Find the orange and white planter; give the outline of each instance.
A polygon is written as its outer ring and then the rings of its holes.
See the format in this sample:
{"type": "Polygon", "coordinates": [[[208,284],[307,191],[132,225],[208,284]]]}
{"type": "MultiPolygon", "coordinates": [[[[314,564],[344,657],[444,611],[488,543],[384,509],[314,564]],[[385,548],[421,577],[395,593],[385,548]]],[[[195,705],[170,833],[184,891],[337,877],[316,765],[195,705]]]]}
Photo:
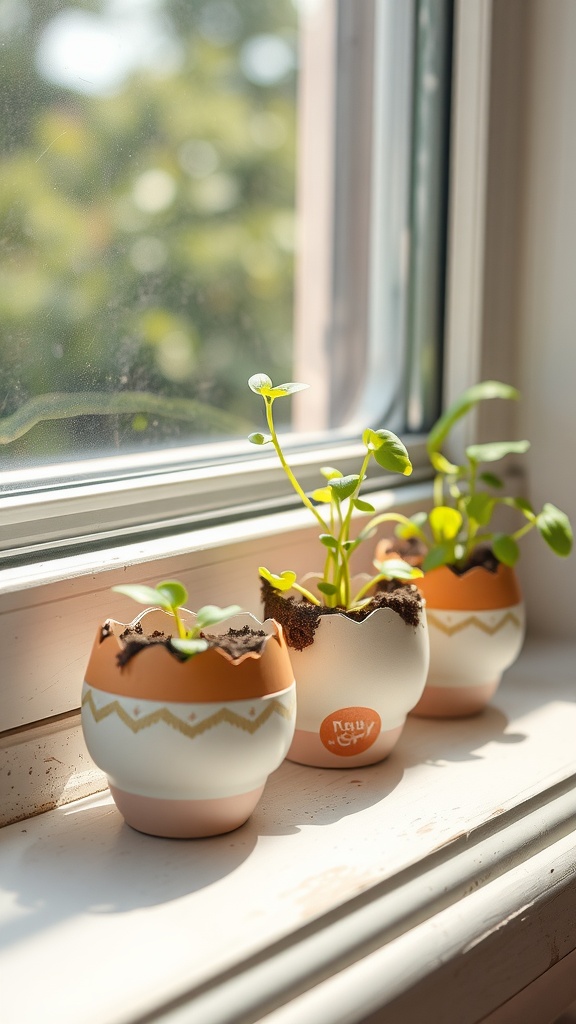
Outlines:
{"type": "MultiPolygon", "coordinates": [[[[121,668],[115,659],[121,647],[119,637],[127,626],[109,619],[110,632],[103,640],[99,629],[88,664],[82,697],[82,725],[88,749],[94,761],[106,773],[114,801],[128,824],[142,832],[160,836],[187,838],[221,834],[241,826],[253,811],[263,791],[268,775],[280,765],[292,741],[296,713],[294,676],[281,628],[271,620],[261,624],[249,614],[239,614],[210,630],[223,633],[231,626],[264,629],[268,635],[261,653],[246,653],[236,660],[216,647],[181,663],[163,645],[151,645],[141,650],[121,668]]],[[[162,611],[149,608],[136,618],[148,635],[158,628],[169,634],[173,620],[162,611]]]]}
{"type": "Polygon", "coordinates": [[[378,608],[363,621],[357,622],[341,614],[322,616],[312,645],[300,651],[289,649],[297,683],[298,705],[296,731],[287,756],[290,760],[318,767],[357,767],[373,764],[387,757],[400,737],[409,711],[417,702],[424,688],[428,665],[428,635],[424,614],[416,627],[406,623],[390,608],[378,608]]]}
{"type": "Polygon", "coordinates": [[[496,691],[503,673],[516,659],[522,647],[525,624],[524,607],[517,577],[513,569],[500,564],[496,573],[476,566],[460,576],[445,566],[430,571],[416,582],[425,599],[430,641],[430,666],[427,682],[422,696],[412,713],[427,717],[462,717],[477,713],[485,707],[496,691]]]}

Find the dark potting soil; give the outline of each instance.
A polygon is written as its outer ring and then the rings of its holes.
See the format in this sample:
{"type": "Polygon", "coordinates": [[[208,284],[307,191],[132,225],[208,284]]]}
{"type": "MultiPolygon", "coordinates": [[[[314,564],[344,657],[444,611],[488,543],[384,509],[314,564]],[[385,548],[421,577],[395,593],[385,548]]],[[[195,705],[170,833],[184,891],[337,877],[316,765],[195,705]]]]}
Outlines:
{"type": "Polygon", "coordinates": [[[409,625],[415,626],[419,625],[423,604],[418,588],[411,584],[404,584],[397,581],[389,581],[383,589],[376,593],[368,604],[355,611],[346,611],[339,607],[331,608],[315,605],[290,597],[284,597],[265,580],[261,579],[261,594],[266,618],[270,617],[275,619],[282,625],[288,646],[300,651],[313,644],[315,632],[322,616],[341,613],[356,621],[362,621],[378,608],[391,608],[409,625]]]}
{"type": "Polygon", "coordinates": [[[210,647],[217,647],[223,650],[234,659],[240,658],[243,654],[252,652],[260,653],[263,647],[268,634],[263,630],[255,630],[246,625],[238,629],[230,628],[224,635],[202,634],[203,638],[207,640],[210,647]]]}
{"type": "Polygon", "coordinates": [[[490,547],[483,545],[475,549],[464,567],[454,566],[449,567],[456,575],[463,575],[472,568],[479,566],[492,573],[496,573],[500,564],[501,564],[493,553],[490,547]]]}
{"type": "MultiPolygon", "coordinates": [[[[426,551],[423,545],[417,538],[403,539],[388,539],[385,559],[399,557],[413,565],[421,567],[426,551]]],[[[449,565],[448,568],[455,574],[461,576],[473,568],[479,566],[490,572],[496,573],[500,564],[489,545],[480,545],[473,551],[465,566],[449,565]]]]}
{"type": "MultiPolygon", "coordinates": [[[[230,628],[225,634],[219,635],[215,634],[201,633],[201,637],[207,641],[208,649],[219,648],[224,651],[235,660],[239,658],[245,653],[252,652],[260,653],[264,645],[267,634],[264,630],[254,630],[247,625],[238,629],[230,628]]],[[[189,657],[173,648],[171,642],[171,636],[159,631],[155,631],[150,635],[145,634],[141,624],[137,623],[135,627],[129,627],[119,636],[123,647],[117,655],[117,662],[122,667],[133,657],[146,647],[156,643],[165,646],[172,656],[181,661],[186,661],[189,657]]],[[[104,623],[101,639],[105,638],[110,633],[110,629],[104,623]]]]}

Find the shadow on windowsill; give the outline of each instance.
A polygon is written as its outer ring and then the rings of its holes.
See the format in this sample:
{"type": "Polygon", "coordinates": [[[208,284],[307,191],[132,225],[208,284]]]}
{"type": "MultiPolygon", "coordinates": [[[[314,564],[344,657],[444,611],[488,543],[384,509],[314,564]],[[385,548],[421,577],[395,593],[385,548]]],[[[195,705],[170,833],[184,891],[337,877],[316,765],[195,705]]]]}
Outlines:
{"type": "Polygon", "coordinates": [[[526,738],[524,733],[514,731],[508,732],[509,718],[496,706],[489,706],[479,714],[468,718],[454,719],[441,719],[409,717],[398,745],[398,754],[402,757],[404,768],[408,769],[416,765],[429,764],[439,766],[450,763],[485,759],[488,753],[483,748],[490,743],[513,745],[523,742],[526,738]]]}
{"type": "MultiPolygon", "coordinates": [[[[141,834],[128,827],[112,803],[83,804],[59,809],[54,816],[54,827],[24,849],[21,855],[10,858],[3,872],[2,889],[14,893],[18,905],[30,912],[15,922],[0,925],[0,947],[15,943],[29,935],[52,927],[59,922],[88,914],[101,915],[127,912],[170,902],[212,885],[236,870],[252,853],[258,837],[244,827],[219,837],[191,840],[164,839],[141,834]]],[[[21,823],[23,832],[34,828],[32,819],[21,823]]]]}
{"type": "Polygon", "coordinates": [[[302,827],[332,825],[349,815],[357,813],[383,801],[395,790],[402,780],[404,766],[396,754],[397,747],[387,759],[377,764],[360,768],[316,768],[286,761],[269,779],[261,800],[246,828],[254,828],[261,835],[296,835],[302,827]],[[286,801],[285,775],[290,772],[290,797],[286,801]]]}

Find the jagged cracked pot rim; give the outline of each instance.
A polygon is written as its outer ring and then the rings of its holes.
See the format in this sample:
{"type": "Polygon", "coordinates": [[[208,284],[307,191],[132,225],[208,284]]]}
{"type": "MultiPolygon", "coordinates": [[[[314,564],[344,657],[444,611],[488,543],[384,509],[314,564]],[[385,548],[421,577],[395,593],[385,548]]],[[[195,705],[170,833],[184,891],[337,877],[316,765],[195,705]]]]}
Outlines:
{"type": "MultiPolygon", "coordinates": [[[[205,631],[211,636],[224,635],[231,629],[246,625],[254,631],[263,631],[268,634],[264,637],[260,637],[254,642],[259,644],[259,650],[247,650],[237,657],[232,656],[227,650],[215,644],[206,651],[194,656],[194,660],[203,657],[211,651],[220,656],[232,665],[241,665],[246,659],[261,660],[270,641],[275,640],[281,647],[286,646],[282,625],[269,617],[262,621],[248,612],[240,612],[205,631]]],[[[173,621],[172,616],[158,608],[150,607],[144,609],[128,623],[111,618],[106,619],[100,629],[100,642],[113,636],[120,652],[123,647],[121,636],[127,631],[139,632],[137,626],[143,627],[143,620],[153,616],[165,625],[173,621]]],[[[195,621],[196,613],[190,609],[181,608],[184,623],[195,621]]],[[[144,636],[153,636],[154,630],[143,630],[144,636]]],[[[153,645],[141,649],[136,656],[140,656],[153,645]]],[[[176,660],[177,656],[166,648],[168,654],[176,660]]],[[[173,634],[167,632],[167,637],[173,634]]],[[[179,663],[186,664],[185,660],[179,663]]]]}
{"type": "MultiPolygon", "coordinates": [[[[95,638],[85,674],[85,681],[90,686],[111,693],[144,699],[190,703],[238,700],[255,698],[281,692],[293,684],[294,676],[283,631],[278,624],[271,622],[259,623],[258,619],[250,617],[267,630],[268,635],[260,652],[248,652],[238,659],[233,659],[218,647],[213,647],[183,662],[174,656],[163,643],[150,644],[123,665],[118,665],[117,655],[121,648],[117,633],[127,626],[112,619],[113,630],[102,639],[100,628],[95,638]]],[[[153,629],[159,623],[165,627],[165,620],[155,610],[148,617],[148,624],[153,629]]]]}
{"type": "Polygon", "coordinates": [[[321,622],[333,619],[338,623],[340,629],[349,629],[348,622],[358,627],[373,622],[377,612],[389,612],[390,616],[377,616],[382,621],[387,621],[396,626],[396,619],[404,626],[414,629],[418,628],[424,620],[424,601],[417,587],[411,584],[407,587],[374,595],[382,603],[364,613],[329,608],[314,605],[278,593],[264,580],[262,584],[262,594],[265,613],[281,623],[284,629],[287,643],[291,649],[301,651],[313,643],[321,622]],[[406,601],[409,592],[410,600],[406,601]]]}

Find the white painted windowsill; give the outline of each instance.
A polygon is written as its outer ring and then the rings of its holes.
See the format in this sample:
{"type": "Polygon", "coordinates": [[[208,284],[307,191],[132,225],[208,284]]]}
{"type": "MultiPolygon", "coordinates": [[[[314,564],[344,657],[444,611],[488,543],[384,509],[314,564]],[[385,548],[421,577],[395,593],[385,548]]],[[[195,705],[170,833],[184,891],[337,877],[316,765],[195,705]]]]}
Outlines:
{"type": "Polygon", "coordinates": [[[318,770],[285,762],[271,778],[251,821],[234,833],[209,840],[173,841],[142,836],[124,825],[108,794],[91,796],[0,830],[0,995],[2,1024],[123,1024],[161,1020],[170,1024],[265,1021],[269,1024],[433,1021],[457,1024],[482,1020],[554,965],[572,962],[576,941],[574,862],[576,807],[575,647],[531,642],[506,677],[492,707],[477,718],[456,722],[409,720],[396,750],[386,762],[366,769],[318,770]]]}

